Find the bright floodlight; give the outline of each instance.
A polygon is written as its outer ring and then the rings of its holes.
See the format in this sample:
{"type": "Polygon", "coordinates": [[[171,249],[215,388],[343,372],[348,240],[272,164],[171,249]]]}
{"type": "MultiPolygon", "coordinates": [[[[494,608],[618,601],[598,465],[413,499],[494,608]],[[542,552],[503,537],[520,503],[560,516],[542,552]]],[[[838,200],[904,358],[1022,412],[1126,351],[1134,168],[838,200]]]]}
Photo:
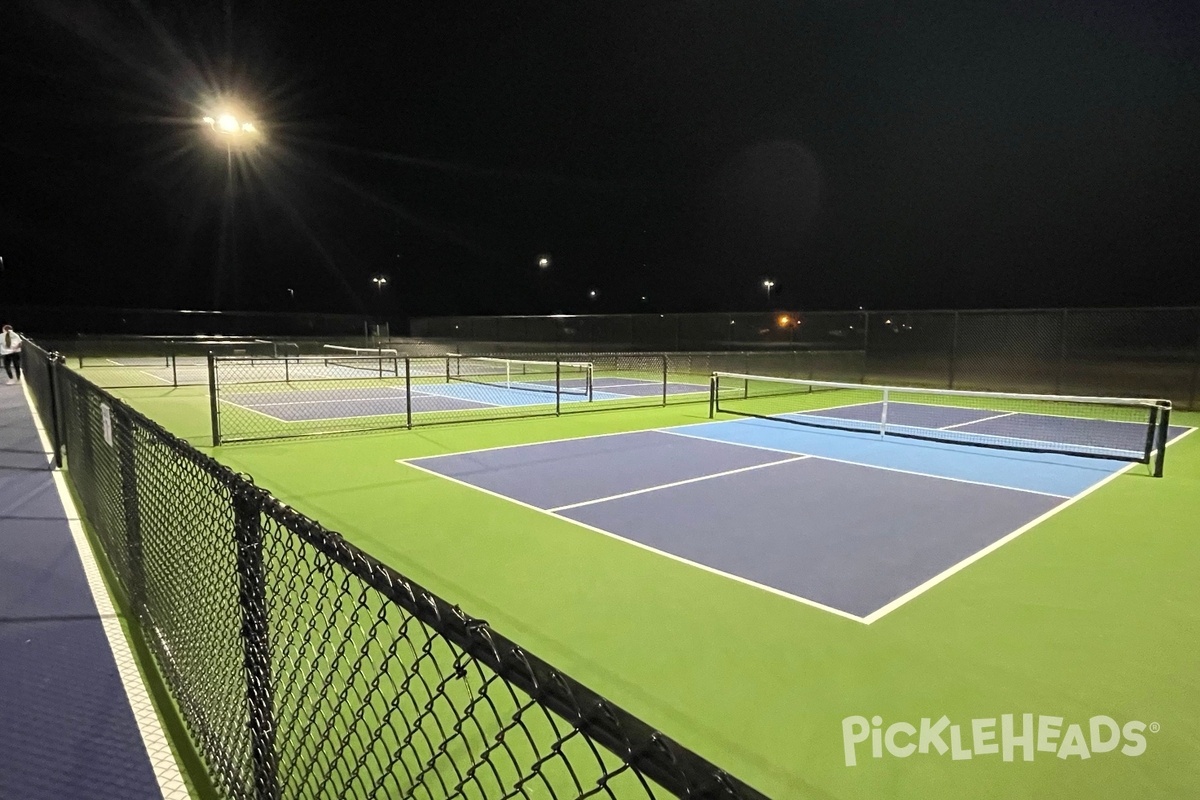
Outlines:
{"type": "Polygon", "coordinates": [[[207,115],[202,118],[203,123],[208,126],[213,133],[218,136],[226,147],[242,147],[256,145],[261,137],[261,132],[255,122],[241,118],[230,109],[226,109],[214,115],[207,115]]]}
{"type": "Polygon", "coordinates": [[[537,262],[537,266],[542,269],[545,269],[549,267],[551,263],[549,256],[543,255],[538,258],[537,262]]]}
{"type": "Polygon", "coordinates": [[[788,315],[781,315],[778,319],[778,323],[780,327],[787,327],[791,321],[788,315]]]}

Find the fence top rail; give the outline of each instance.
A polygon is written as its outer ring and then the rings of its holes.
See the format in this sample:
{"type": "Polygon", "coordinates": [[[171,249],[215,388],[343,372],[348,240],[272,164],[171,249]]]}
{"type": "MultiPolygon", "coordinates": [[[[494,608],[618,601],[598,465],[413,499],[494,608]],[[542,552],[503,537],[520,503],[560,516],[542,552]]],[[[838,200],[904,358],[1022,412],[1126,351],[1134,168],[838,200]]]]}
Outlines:
{"type": "MultiPolygon", "coordinates": [[[[944,308],[922,309],[889,308],[853,309],[788,309],[801,314],[851,314],[855,315],[889,313],[893,314],[958,313],[962,314],[1005,313],[1017,314],[1038,313],[1102,312],[1119,313],[1173,311],[1191,311],[1200,312],[1200,305],[1176,305],[1172,306],[1093,307],[1039,307],[962,309],[944,308]]],[[[557,320],[689,317],[725,317],[755,315],[774,315],[783,309],[766,310],[721,311],[703,312],[638,312],[603,314],[503,315],[449,315],[412,318],[414,323],[423,323],[438,320],[557,320]]]]}

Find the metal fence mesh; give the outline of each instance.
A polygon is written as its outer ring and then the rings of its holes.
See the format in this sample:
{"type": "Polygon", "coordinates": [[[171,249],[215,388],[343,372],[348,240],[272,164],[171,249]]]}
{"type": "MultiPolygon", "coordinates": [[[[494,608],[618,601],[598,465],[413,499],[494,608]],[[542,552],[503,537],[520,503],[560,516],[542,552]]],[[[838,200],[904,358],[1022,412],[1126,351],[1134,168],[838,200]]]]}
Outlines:
{"type": "Polygon", "coordinates": [[[465,352],[658,351],[850,351],[864,354],[862,378],[872,383],[1000,391],[1162,397],[1185,409],[1200,409],[1200,308],[1182,308],[809,312],[658,314],[500,318],[461,317],[412,320],[413,336],[465,352]],[[607,330],[627,332],[628,336],[589,337],[608,319],[607,330]]]}
{"type": "Polygon", "coordinates": [[[198,451],[35,347],[29,360],[50,379],[30,386],[41,414],[52,395],[59,398],[57,424],[64,435],[68,475],[124,607],[129,609],[218,792],[234,798],[629,798],[633,797],[760,798],[760,794],[433,594],[427,591],[198,451]]]}

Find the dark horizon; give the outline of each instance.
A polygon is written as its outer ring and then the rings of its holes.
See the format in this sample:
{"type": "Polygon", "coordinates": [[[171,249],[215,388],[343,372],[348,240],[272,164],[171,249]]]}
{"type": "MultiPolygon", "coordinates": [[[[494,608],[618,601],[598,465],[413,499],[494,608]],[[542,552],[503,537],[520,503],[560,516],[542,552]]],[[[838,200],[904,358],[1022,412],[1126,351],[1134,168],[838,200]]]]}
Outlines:
{"type": "Polygon", "coordinates": [[[6,163],[0,205],[0,304],[336,312],[397,315],[684,312],[688,311],[1159,306],[1200,304],[1200,147],[1199,7],[1174,0],[1138,3],[1075,0],[1021,10],[934,3],[913,11],[891,2],[512,3],[468,15],[451,9],[304,7],[286,3],[115,4],[106,11],[49,0],[23,0],[4,9],[11,45],[0,51],[0,85],[11,100],[0,144],[6,163]],[[227,191],[227,154],[203,137],[198,117],[214,91],[239,95],[267,134],[261,149],[233,159],[234,190],[227,191]],[[382,295],[369,280],[380,272],[390,279],[382,295]],[[774,280],[770,303],[761,282],[774,280]]]}

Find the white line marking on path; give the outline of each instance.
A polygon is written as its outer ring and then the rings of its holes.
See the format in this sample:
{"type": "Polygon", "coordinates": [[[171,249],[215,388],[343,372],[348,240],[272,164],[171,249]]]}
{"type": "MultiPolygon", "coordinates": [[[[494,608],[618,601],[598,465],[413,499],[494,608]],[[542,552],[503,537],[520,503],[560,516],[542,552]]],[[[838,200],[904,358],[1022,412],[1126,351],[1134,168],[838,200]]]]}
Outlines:
{"type": "MultiPolygon", "coordinates": [[[[168,740],[162,728],[155,708],[143,683],[117,614],[109,596],[94,554],[84,532],[78,512],[61,470],[55,469],[51,473],[84,574],[123,687],[162,795],[169,800],[190,797],[168,740]]],[[[22,387],[41,443],[49,457],[53,457],[53,449],[34,406],[27,384],[22,387]]]]}
{"type": "Polygon", "coordinates": [[[566,510],[587,506],[684,485],[775,466],[791,463],[808,459],[809,455],[801,455],[796,457],[719,472],[630,491],[613,495],[552,508],[548,510],[555,513],[566,510]]]}

